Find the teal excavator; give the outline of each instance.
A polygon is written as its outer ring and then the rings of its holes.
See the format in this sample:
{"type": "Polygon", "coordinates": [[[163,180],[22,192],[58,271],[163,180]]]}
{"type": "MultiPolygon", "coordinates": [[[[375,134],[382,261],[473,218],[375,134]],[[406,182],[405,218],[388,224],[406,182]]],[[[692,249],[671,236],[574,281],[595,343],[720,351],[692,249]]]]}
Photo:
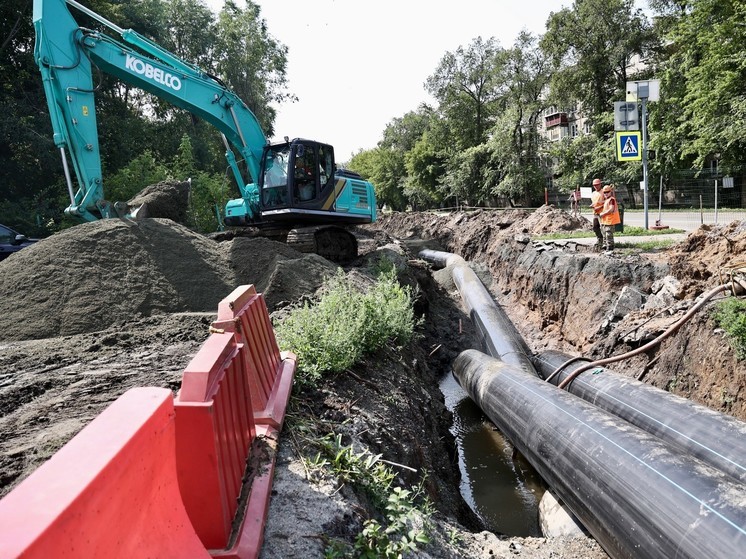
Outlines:
{"type": "Polygon", "coordinates": [[[245,103],[218,78],[183,60],[132,29],[122,29],[74,0],[34,0],[33,17],[36,36],[34,55],[40,69],[52,123],[55,145],[60,151],[71,203],[64,213],[84,221],[115,217],[139,217],[126,204],[109,202],[105,197],[97,128],[92,67],[97,68],[190,112],[214,126],[222,135],[228,163],[242,197],[227,202],[223,220],[228,227],[254,227],[276,238],[286,238],[287,242],[305,252],[315,252],[336,260],[348,259],[357,255],[357,241],[347,226],[374,222],[376,217],[376,203],[372,184],[351,171],[336,168],[333,146],[305,139],[294,139],[270,145],[255,116],[245,103]],[[119,41],[101,31],[80,27],[67,6],[73,7],[118,35],[119,41]],[[74,188],[67,158],[72,162],[79,187],[74,188]],[[241,171],[240,162],[245,165],[246,172],[241,171]]]}

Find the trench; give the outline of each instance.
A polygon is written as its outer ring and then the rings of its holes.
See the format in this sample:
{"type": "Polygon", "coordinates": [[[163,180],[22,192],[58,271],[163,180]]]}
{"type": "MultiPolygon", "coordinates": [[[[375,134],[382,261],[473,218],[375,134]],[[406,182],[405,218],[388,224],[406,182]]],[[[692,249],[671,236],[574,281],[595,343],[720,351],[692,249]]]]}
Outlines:
{"type": "MultiPolygon", "coordinates": [[[[497,461],[486,467],[504,485],[511,486],[518,502],[500,498],[497,480],[480,474],[481,463],[493,450],[497,457],[513,446],[535,466],[534,479],[545,481],[611,557],[735,557],[743,542],[746,513],[742,497],[742,451],[729,458],[730,444],[718,446],[717,438],[745,442],[746,424],[662,391],[651,396],[649,405],[642,395],[659,389],[621,377],[600,367],[613,359],[599,360],[578,368],[577,373],[596,367],[585,379],[595,388],[585,396],[578,385],[565,391],[554,388],[537,371],[541,355],[532,355],[521,336],[463,259],[457,255],[427,249],[420,252],[421,258],[449,269],[485,352],[467,348],[452,362],[453,372],[440,385],[454,416],[453,435],[457,437],[464,499],[481,518],[503,522],[489,511],[507,509],[509,516],[538,519],[538,508],[533,515],[528,498],[523,507],[521,497],[536,493],[535,504],[541,499],[517,461],[497,461]],[[487,423],[481,412],[506,435],[502,447],[481,431],[487,423]],[[608,382],[625,385],[607,404],[602,395],[609,391],[595,385],[608,382]],[[476,453],[470,453],[471,433],[483,434],[476,453]],[[484,496],[497,496],[498,506],[495,510],[484,496]],[[461,404],[465,398],[473,399],[474,411],[461,404]],[[636,394],[628,404],[621,405],[627,392],[636,394]],[[464,388],[462,396],[448,384],[464,388]],[[507,470],[499,468],[501,463],[513,466],[507,470]]],[[[705,293],[695,305],[660,337],[660,341],[727,285],[721,285],[705,293]]],[[[502,525],[490,526],[494,532],[517,536],[502,525]]],[[[558,387],[562,388],[577,376],[572,372],[558,387]]],[[[746,288],[739,280],[732,282],[733,291],[746,288]]],[[[557,362],[564,365],[570,356],[559,356],[557,362]]],[[[546,379],[558,379],[553,371],[546,379]]]]}

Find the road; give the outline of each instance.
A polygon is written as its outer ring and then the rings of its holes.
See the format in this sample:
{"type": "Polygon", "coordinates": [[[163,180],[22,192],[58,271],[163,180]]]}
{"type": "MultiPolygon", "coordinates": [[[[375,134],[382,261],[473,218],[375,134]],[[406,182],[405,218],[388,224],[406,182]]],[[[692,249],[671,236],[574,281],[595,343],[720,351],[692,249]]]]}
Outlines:
{"type": "MultiPolygon", "coordinates": [[[[661,225],[666,225],[671,228],[680,229],[690,232],[695,230],[702,224],[727,224],[735,220],[742,220],[746,219],[746,210],[736,210],[718,211],[716,222],[715,210],[704,210],[701,215],[699,211],[663,211],[661,215],[661,225]]],[[[644,227],[644,212],[641,210],[626,210],[624,216],[624,223],[633,226],[644,227]]],[[[650,228],[655,225],[659,215],[657,210],[648,212],[648,224],[650,228]]]]}

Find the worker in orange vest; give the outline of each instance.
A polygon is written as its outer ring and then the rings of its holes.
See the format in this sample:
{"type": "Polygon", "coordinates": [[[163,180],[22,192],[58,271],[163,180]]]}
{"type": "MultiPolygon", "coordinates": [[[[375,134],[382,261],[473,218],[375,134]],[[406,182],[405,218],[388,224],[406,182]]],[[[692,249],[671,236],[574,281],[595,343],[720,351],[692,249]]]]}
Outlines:
{"type": "Polygon", "coordinates": [[[610,255],[614,249],[614,227],[621,222],[617,201],[615,197],[614,190],[612,185],[606,185],[602,188],[603,206],[599,214],[599,218],[603,235],[605,254],[610,255]]]}
{"type": "Polygon", "coordinates": [[[593,211],[593,218],[592,222],[594,234],[596,235],[597,240],[595,248],[600,252],[603,246],[603,238],[601,230],[601,227],[598,215],[602,210],[603,206],[603,196],[601,191],[602,187],[602,182],[599,178],[593,180],[593,186],[594,190],[591,194],[591,207],[593,211]]]}

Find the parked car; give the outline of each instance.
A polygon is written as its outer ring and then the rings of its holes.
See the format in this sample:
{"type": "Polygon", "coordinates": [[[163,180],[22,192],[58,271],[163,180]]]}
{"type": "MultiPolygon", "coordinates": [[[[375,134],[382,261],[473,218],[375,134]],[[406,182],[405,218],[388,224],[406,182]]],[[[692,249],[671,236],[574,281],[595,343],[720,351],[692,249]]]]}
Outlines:
{"type": "Polygon", "coordinates": [[[0,224],[0,260],[3,260],[11,254],[20,250],[36,242],[38,239],[30,239],[7,226],[0,224]]]}

